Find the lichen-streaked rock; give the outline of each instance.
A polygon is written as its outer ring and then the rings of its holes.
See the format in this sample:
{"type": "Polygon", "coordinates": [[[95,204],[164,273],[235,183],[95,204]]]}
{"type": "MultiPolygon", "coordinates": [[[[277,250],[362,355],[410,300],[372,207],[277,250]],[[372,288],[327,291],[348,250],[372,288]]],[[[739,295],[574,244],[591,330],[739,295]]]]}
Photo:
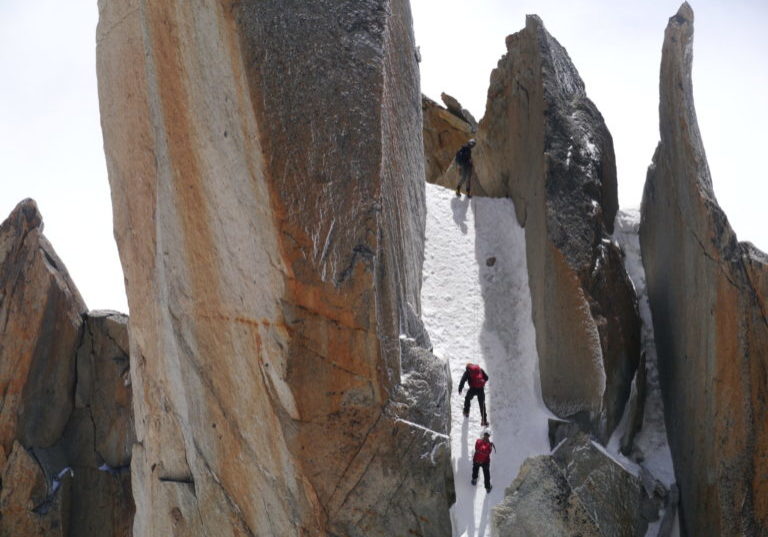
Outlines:
{"type": "Polygon", "coordinates": [[[665,403],[666,422],[679,488],[684,530],[688,536],[763,535],[768,534],[768,409],[768,328],[765,311],[767,267],[766,256],[747,244],[739,243],[715,197],[694,107],[691,76],[692,62],[693,11],[686,2],[668,23],[663,44],[660,83],[660,141],[648,172],[643,198],[640,235],[657,348],[661,382],[665,403]]]}
{"type": "Polygon", "coordinates": [[[423,95],[422,100],[424,150],[426,181],[455,189],[460,175],[456,172],[447,173],[452,164],[456,153],[472,136],[472,128],[469,123],[427,97],[423,95]]]}
{"type": "Polygon", "coordinates": [[[485,114],[477,133],[477,145],[473,152],[477,182],[472,191],[477,195],[510,196],[514,201],[519,222],[524,226],[543,397],[548,407],[560,417],[586,416],[594,433],[604,442],[619,422],[639,358],[640,324],[633,287],[623,266],[620,251],[610,236],[617,208],[616,171],[612,139],[597,108],[586,96],[584,85],[563,47],[547,32],[538,16],[528,16],[523,30],[507,38],[507,52],[492,74],[485,114]]]}
{"type": "MultiPolygon", "coordinates": [[[[429,535],[449,534],[449,457],[441,452],[448,423],[402,413],[402,391],[411,392],[401,360],[400,333],[418,338],[424,225],[424,175],[419,84],[409,7],[404,0],[216,2],[156,2],[101,0],[97,55],[101,114],[114,209],[116,234],[131,307],[131,368],[137,436],[132,465],[137,511],[134,528],[139,535],[390,535],[395,532],[429,535]]],[[[434,368],[430,384],[446,386],[445,372],[434,368]]]]}
{"type": "Polygon", "coordinates": [[[131,399],[130,388],[113,380],[123,374],[128,366],[126,318],[117,314],[85,314],[86,307],[64,266],[42,233],[42,219],[33,200],[25,200],[19,204],[0,228],[0,359],[0,471],[3,477],[0,487],[0,536],[36,535],[45,536],[130,537],[133,508],[129,479],[130,447],[133,441],[130,413],[131,399]],[[110,474],[98,469],[106,461],[110,466],[110,474]],[[104,324],[117,324],[107,329],[104,324]]]}

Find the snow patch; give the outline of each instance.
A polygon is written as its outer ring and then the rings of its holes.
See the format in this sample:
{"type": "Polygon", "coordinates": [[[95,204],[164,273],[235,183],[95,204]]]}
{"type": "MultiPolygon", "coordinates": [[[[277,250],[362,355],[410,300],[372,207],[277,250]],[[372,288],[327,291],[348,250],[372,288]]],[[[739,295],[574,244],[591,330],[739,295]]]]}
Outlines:
{"type": "Polygon", "coordinates": [[[598,148],[591,140],[585,137],[583,140],[584,146],[588,154],[593,160],[597,160],[599,156],[598,148]]]}

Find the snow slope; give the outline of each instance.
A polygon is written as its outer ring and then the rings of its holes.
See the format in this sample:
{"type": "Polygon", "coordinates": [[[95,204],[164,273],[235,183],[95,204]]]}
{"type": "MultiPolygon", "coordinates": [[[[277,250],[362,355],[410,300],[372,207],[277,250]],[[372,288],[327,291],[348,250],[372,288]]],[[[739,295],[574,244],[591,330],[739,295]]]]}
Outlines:
{"type": "Polygon", "coordinates": [[[505,488],[511,484],[524,460],[533,455],[548,453],[547,421],[552,415],[543,404],[540,391],[537,355],[526,264],[524,231],[516,221],[512,200],[486,198],[458,199],[452,191],[427,183],[427,222],[422,294],[422,314],[437,356],[449,361],[453,382],[451,443],[457,499],[451,513],[454,537],[481,537],[490,535],[490,509],[503,499],[505,488]],[[477,402],[473,400],[469,419],[462,416],[463,396],[458,394],[458,383],[468,361],[480,363],[490,377],[485,391],[492,440],[497,448],[491,459],[492,491],[487,495],[482,485],[482,471],[477,487],[471,486],[470,481],[474,442],[483,433],[477,402]]]}

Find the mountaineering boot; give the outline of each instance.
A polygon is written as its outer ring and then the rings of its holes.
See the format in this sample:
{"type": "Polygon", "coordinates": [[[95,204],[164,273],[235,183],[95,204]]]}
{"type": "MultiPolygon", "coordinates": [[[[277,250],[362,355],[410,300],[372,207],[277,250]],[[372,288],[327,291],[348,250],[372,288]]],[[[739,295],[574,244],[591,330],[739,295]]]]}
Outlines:
{"type": "Polygon", "coordinates": [[[488,419],[484,419],[481,423],[482,426],[484,427],[488,427],[489,425],[489,424],[487,420],[488,419]]]}
{"type": "Polygon", "coordinates": [[[456,191],[456,196],[459,197],[461,196],[460,188],[457,188],[456,191]]]}
{"type": "Polygon", "coordinates": [[[472,199],[470,198],[472,197],[470,192],[468,189],[467,191],[467,198],[470,199],[472,199]]]}
{"type": "Polygon", "coordinates": [[[471,483],[474,487],[477,483],[477,478],[473,478],[471,481],[471,483]]]}
{"type": "Polygon", "coordinates": [[[468,418],[469,416],[469,411],[465,410],[464,412],[463,410],[463,414],[465,418],[468,418]]]}
{"type": "Polygon", "coordinates": [[[486,492],[489,493],[491,492],[492,488],[492,486],[490,485],[486,488],[486,492]]]}

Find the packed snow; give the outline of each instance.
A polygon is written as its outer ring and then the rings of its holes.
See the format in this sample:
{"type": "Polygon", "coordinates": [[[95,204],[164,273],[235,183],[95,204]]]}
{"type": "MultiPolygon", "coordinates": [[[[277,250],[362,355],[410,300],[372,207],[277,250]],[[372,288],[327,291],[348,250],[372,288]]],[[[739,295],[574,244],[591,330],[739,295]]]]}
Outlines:
{"type": "MultiPolygon", "coordinates": [[[[506,487],[511,484],[525,458],[550,452],[547,434],[548,418],[553,417],[542,402],[526,260],[524,231],[517,222],[512,200],[502,199],[456,197],[451,190],[427,183],[427,222],[422,294],[422,313],[436,355],[448,361],[453,379],[451,444],[456,493],[456,502],[451,511],[454,537],[489,537],[491,509],[503,500],[506,487]],[[492,491],[486,495],[481,474],[475,487],[470,483],[474,443],[483,433],[477,401],[473,399],[469,419],[462,414],[465,393],[458,395],[458,384],[468,362],[480,363],[490,377],[485,390],[491,436],[496,448],[491,460],[492,491]]],[[[635,212],[618,214],[615,236],[626,254],[625,264],[636,288],[643,325],[642,339],[648,367],[648,393],[642,431],[635,437],[636,450],[629,459],[618,452],[618,446],[624,423],[620,424],[604,452],[637,475],[641,465],[668,488],[675,480],[665,429],[652,326],[638,239],[639,215],[635,212]]],[[[657,534],[661,520],[649,526],[646,536],[651,537],[657,534]]],[[[680,535],[677,523],[671,535],[680,535]]]]}
{"type": "Polygon", "coordinates": [[[434,353],[449,362],[453,381],[451,444],[457,498],[451,513],[454,537],[482,537],[490,535],[490,510],[503,499],[505,488],[512,484],[524,459],[549,452],[547,425],[552,414],[545,407],[541,398],[536,347],[526,261],[524,231],[517,222],[512,201],[505,199],[455,197],[453,191],[427,183],[427,222],[422,294],[422,314],[434,347],[434,353]],[[483,487],[482,471],[476,487],[470,484],[474,443],[483,433],[477,401],[473,399],[469,418],[464,418],[462,411],[465,392],[458,394],[458,384],[468,362],[480,363],[490,377],[485,389],[491,437],[496,447],[491,459],[492,492],[487,494],[483,487]]]}

